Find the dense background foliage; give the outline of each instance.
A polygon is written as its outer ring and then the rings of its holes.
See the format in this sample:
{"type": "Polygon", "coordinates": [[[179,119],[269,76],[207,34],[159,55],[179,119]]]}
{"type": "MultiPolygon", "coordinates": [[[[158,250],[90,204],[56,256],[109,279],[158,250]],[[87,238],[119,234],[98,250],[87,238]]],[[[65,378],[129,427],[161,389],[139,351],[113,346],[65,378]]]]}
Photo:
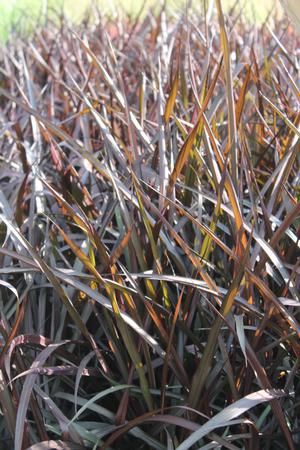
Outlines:
{"type": "MultiPolygon", "coordinates": [[[[184,0],[168,0],[159,2],[154,0],[112,0],[108,2],[104,0],[65,0],[0,0],[0,40],[6,40],[10,34],[11,29],[16,30],[20,33],[27,35],[38,26],[47,22],[47,17],[55,21],[60,14],[63,13],[67,21],[72,24],[80,22],[87,12],[91,22],[95,18],[94,7],[96,7],[100,10],[102,15],[108,15],[116,19],[127,15],[128,14],[133,17],[141,13],[143,16],[149,8],[157,12],[163,4],[167,11],[180,13],[188,5],[194,7],[197,11],[201,10],[200,14],[203,14],[203,8],[209,9],[213,4],[215,0],[191,0],[187,2],[184,0]]],[[[242,13],[249,20],[253,22],[263,22],[271,12],[281,18],[282,12],[281,5],[279,0],[264,0],[264,2],[257,0],[222,0],[222,4],[226,11],[234,6],[242,9],[242,13]]],[[[282,0],[289,2],[297,2],[297,0],[282,0]]]]}

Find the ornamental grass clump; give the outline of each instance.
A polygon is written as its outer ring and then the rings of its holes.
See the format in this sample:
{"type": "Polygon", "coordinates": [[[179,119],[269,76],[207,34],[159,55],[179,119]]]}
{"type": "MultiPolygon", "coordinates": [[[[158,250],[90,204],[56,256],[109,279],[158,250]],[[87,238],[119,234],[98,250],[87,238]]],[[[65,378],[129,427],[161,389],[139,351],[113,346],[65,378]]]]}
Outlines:
{"type": "Polygon", "coordinates": [[[299,447],[299,357],[300,213],[299,166],[300,142],[299,39],[286,19],[277,20],[274,27],[248,25],[236,9],[224,17],[221,2],[216,0],[216,13],[208,23],[205,14],[195,9],[180,15],[161,10],[157,15],[150,11],[135,18],[110,19],[105,17],[70,28],[66,20],[50,21],[26,41],[15,36],[1,49],[0,111],[0,255],[1,263],[0,432],[2,448],[27,449],[217,449],[295,449],[299,447]]]}

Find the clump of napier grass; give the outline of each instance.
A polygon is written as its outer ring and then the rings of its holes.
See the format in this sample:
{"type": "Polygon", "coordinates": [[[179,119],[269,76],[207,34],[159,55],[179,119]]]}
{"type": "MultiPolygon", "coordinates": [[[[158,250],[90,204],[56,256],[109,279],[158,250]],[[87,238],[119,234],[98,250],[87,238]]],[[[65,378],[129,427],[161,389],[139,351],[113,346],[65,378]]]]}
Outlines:
{"type": "Polygon", "coordinates": [[[29,40],[4,46],[1,53],[0,142],[1,342],[0,369],[1,441],[5,448],[24,449],[216,449],[297,449],[300,443],[299,428],[299,306],[300,258],[299,121],[299,41],[288,23],[277,20],[274,30],[247,25],[233,13],[225,19],[217,0],[217,16],[208,23],[196,10],[180,17],[162,12],[114,22],[103,17],[95,27],[85,22],[75,30],[50,22],[29,40]]]}

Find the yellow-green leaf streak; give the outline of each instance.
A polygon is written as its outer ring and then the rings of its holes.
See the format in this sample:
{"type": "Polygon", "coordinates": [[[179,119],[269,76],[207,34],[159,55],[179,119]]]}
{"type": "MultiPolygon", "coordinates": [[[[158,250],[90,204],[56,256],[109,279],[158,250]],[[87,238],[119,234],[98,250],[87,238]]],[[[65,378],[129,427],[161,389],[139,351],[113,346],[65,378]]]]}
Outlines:
{"type": "Polygon", "coordinates": [[[237,294],[244,275],[245,265],[247,260],[249,248],[249,243],[239,268],[239,270],[235,278],[222,303],[220,313],[217,317],[209,333],[208,340],[201,359],[193,378],[188,400],[189,406],[196,408],[199,402],[209,371],[210,371],[219,333],[223,323],[223,319],[227,316],[231,309],[235,298],[237,294]]]}

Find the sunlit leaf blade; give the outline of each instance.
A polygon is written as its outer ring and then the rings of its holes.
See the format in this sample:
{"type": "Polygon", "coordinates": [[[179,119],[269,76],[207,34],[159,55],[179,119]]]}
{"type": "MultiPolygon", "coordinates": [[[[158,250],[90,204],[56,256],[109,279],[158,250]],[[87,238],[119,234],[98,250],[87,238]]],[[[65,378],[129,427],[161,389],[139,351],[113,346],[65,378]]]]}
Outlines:
{"type": "Polygon", "coordinates": [[[229,406],[215,416],[193,433],[184,441],[178,446],[178,450],[187,450],[193,446],[198,441],[204,436],[217,428],[228,426],[233,419],[242,415],[250,409],[263,402],[271,401],[275,398],[278,398],[286,395],[284,391],[269,390],[271,391],[261,390],[248,395],[229,406]]]}

